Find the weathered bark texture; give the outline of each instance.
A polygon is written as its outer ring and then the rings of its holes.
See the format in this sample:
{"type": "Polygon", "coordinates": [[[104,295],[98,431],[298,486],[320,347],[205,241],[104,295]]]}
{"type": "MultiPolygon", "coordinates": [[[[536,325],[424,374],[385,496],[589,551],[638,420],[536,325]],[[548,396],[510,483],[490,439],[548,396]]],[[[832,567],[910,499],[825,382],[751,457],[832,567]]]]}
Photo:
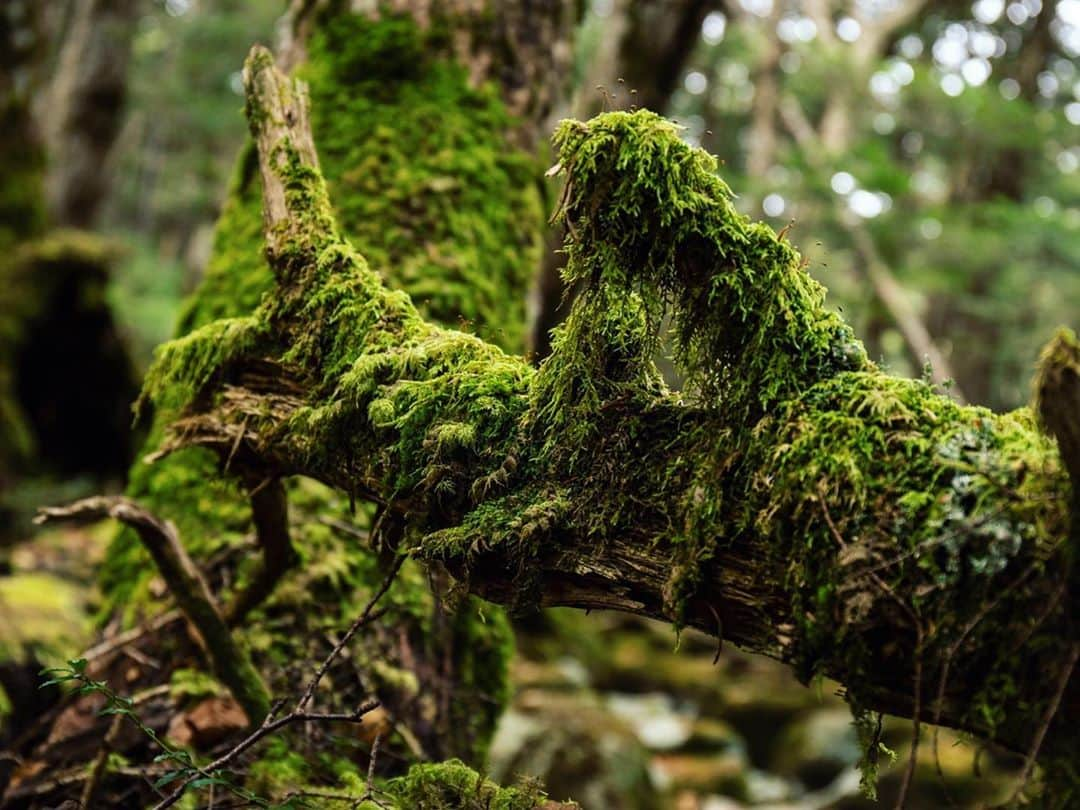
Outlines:
{"type": "MultiPolygon", "coordinates": [[[[652,113],[612,113],[562,126],[555,139],[568,186],[563,211],[570,237],[568,275],[583,287],[550,359],[537,370],[474,337],[429,324],[405,296],[389,290],[339,232],[304,133],[278,101],[302,102],[255,80],[249,84],[249,113],[263,175],[268,249],[277,290],[250,316],[208,325],[163,349],[146,392],[164,407],[183,407],[166,448],[208,447],[250,474],[307,476],[378,503],[403,522],[403,544],[420,557],[445,564],[475,593],[513,606],[554,605],[619,609],[690,625],[795,665],[804,679],[821,672],[842,681],[858,706],[943,722],[1044,757],[1058,801],[1074,794],[1078,696],[1071,676],[1074,543],[1068,539],[1069,482],[1052,440],[1039,432],[1028,410],[1002,415],[957,405],[920,382],[891,378],[876,369],[782,238],[736,214],[712,159],[680,142],[676,129],[652,113]],[[666,305],[674,307],[676,359],[687,376],[687,394],[668,393],[651,363],[666,305]]],[[[257,52],[248,63],[250,76],[273,74],[270,58],[257,52]]]]}

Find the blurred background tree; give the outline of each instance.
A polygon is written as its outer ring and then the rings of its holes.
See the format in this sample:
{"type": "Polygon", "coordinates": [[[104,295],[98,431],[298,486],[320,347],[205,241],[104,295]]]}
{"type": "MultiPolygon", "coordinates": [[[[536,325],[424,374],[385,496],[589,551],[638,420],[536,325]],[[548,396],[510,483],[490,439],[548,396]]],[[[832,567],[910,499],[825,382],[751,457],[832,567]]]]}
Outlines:
{"type": "Polygon", "coordinates": [[[747,213],[786,227],[810,260],[810,271],[824,282],[875,355],[900,374],[919,374],[928,354],[935,360],[934,376],[951,376],[966,399],[1001,410],[1026,403],[1031,365],[1049,323],[1073,323],[1080,280],[1080,74],[1080,4],[1073,2],[917,2],[790,3],[747,0],[711,11],[669,111],[687,126],[687,137],[719,155],[747,213]]]}

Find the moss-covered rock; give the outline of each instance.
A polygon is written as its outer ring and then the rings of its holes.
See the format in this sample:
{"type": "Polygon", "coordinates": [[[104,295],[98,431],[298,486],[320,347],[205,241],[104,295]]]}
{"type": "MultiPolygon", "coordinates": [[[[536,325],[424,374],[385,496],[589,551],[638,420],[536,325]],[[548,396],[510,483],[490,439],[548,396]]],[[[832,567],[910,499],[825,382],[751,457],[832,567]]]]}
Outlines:
{"type": "Polygon", "coordinates": [[[0,258],[0,285],[6,291],[0,299],[0,490],[6,477],[36,474],[89,475],[101,478],[120,477],[130,461],[132,448],[129,407],[139,388],[126,346],[106,300],[110,268],[115,258],[115,246],[87,232],[56,230],[9,247],[0,258]],[[88,398],[88,389],[98,393],[88,398]]]}

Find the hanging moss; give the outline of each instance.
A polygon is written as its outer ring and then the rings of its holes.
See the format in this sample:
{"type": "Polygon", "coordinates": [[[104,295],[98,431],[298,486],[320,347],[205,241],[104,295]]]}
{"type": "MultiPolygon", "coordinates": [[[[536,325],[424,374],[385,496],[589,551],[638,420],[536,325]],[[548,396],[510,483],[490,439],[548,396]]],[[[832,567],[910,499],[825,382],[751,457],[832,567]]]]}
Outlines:
{"type": "MultiPolygon", "coordinates": [[[[744,532],[769,536],[788,573],[802,674],[844,672],[852,696],[864,694],[858,673],[910,672],[911,662],[889,660],[913,640],[897,645],[873,635],[875,626],[897,626],[896,611],[919,637],[917,655],[937,662],[968,654],[961,680],[975,690],[965,722],[994,734],[1016,694],[1041,695],[1027,722],[1039,717],[1053,693],[1039,674],[1067,657],[1068,635],[1046,632],[1038,647],[1023,646],[1037,615],[1052,624],[1064,620],[1067,604],[1048,614],[1044,607],[1066,580],[1070,553],[1061,548],[1067,533],[1064,475],[1052,442],[1039,432],[1028,409],[1004,415],[958,406],[923,382],[890,378],[874,368],[844,322],[824,308],[824,291],[805,271],[795,250],[765,225],[750,223],[735,212],[712,158],[681,143],[673,126],[649,112],[607,114],[587,123],[565,122],[555,136],[568,185],[563,212],[571,237],[566,277],[585,289],[564,330],[563,341],[537,381],[539,425],[553,448],[562,430],[598,437],[610,431],[602,412],[621,397],[639,396],[655,384],[646,364],[660,341],[663,312],[672,310],[674,355],[687,380],[685,400],[716,415],[699,435],[698,472],[686,482],[685,529],[674,533],[676,563],[667,596],[677,613],[692,593],[700,564],[744,532]],[[1016,638],[1017,647],[1006,654],[998,644],[1016,638]],[[882,571],[874,585],[867,570],[882,571]]],[[[597,452],[594,441],[586,452],[571,448],[568,463],[597,452]]],[[[1062,729],[1056,745],[1067,751],[1075,736],[1062,729]]]]}

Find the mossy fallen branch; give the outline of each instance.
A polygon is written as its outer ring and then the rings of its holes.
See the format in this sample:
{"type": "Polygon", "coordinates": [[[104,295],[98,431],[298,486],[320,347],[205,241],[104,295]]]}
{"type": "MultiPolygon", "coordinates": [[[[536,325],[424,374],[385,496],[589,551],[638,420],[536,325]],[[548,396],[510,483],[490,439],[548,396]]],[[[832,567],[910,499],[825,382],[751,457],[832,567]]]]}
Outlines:
{"type": "Polygon", "coordinates": [[[478,594],[509,604],[616,608],[701,628],[794,665],[805,680],[821,673],[839,679],[861,707],[942,721],[1026,752],[1039,740],[1059,804],[1076,791],[1077,693],[1071,682],[1041,737],[1036,727],[1059,696],[1046,672],[1060,672],[1071,656],[1074,543],[1069,537],[1069,482],[1056,447],[1027,409],[1001,415],[955,403],[924,382],[890,377],[875,367],[785,239],[737,214],[712,158],[680,141],[676,127],[650,112],[609,113],[587,122],[564,122],[555,138],[568,189],[561,209],[570,237],[567,274],[582,290],[549,358],[538,371],[480,339],[425,322],[406,295],[388,289],[336,229],[322,178],[293,108],[304,95],[257,50],[247,64],[248,106],[267,201],[265,238],[278,289],[252,315],[241,345],[163,351],[147,383],[154,400],[176,407],[175,391],[189,392],[166,449],[195,445],[214,449],[236,469],[266,475],[305,475],[382,504],[399,516],[414,553],[443,562],[478,594]],[[683,392],[668,391],[653,363],[668,312],[674,313],[673,354],[687,381],[683,392]]]}

